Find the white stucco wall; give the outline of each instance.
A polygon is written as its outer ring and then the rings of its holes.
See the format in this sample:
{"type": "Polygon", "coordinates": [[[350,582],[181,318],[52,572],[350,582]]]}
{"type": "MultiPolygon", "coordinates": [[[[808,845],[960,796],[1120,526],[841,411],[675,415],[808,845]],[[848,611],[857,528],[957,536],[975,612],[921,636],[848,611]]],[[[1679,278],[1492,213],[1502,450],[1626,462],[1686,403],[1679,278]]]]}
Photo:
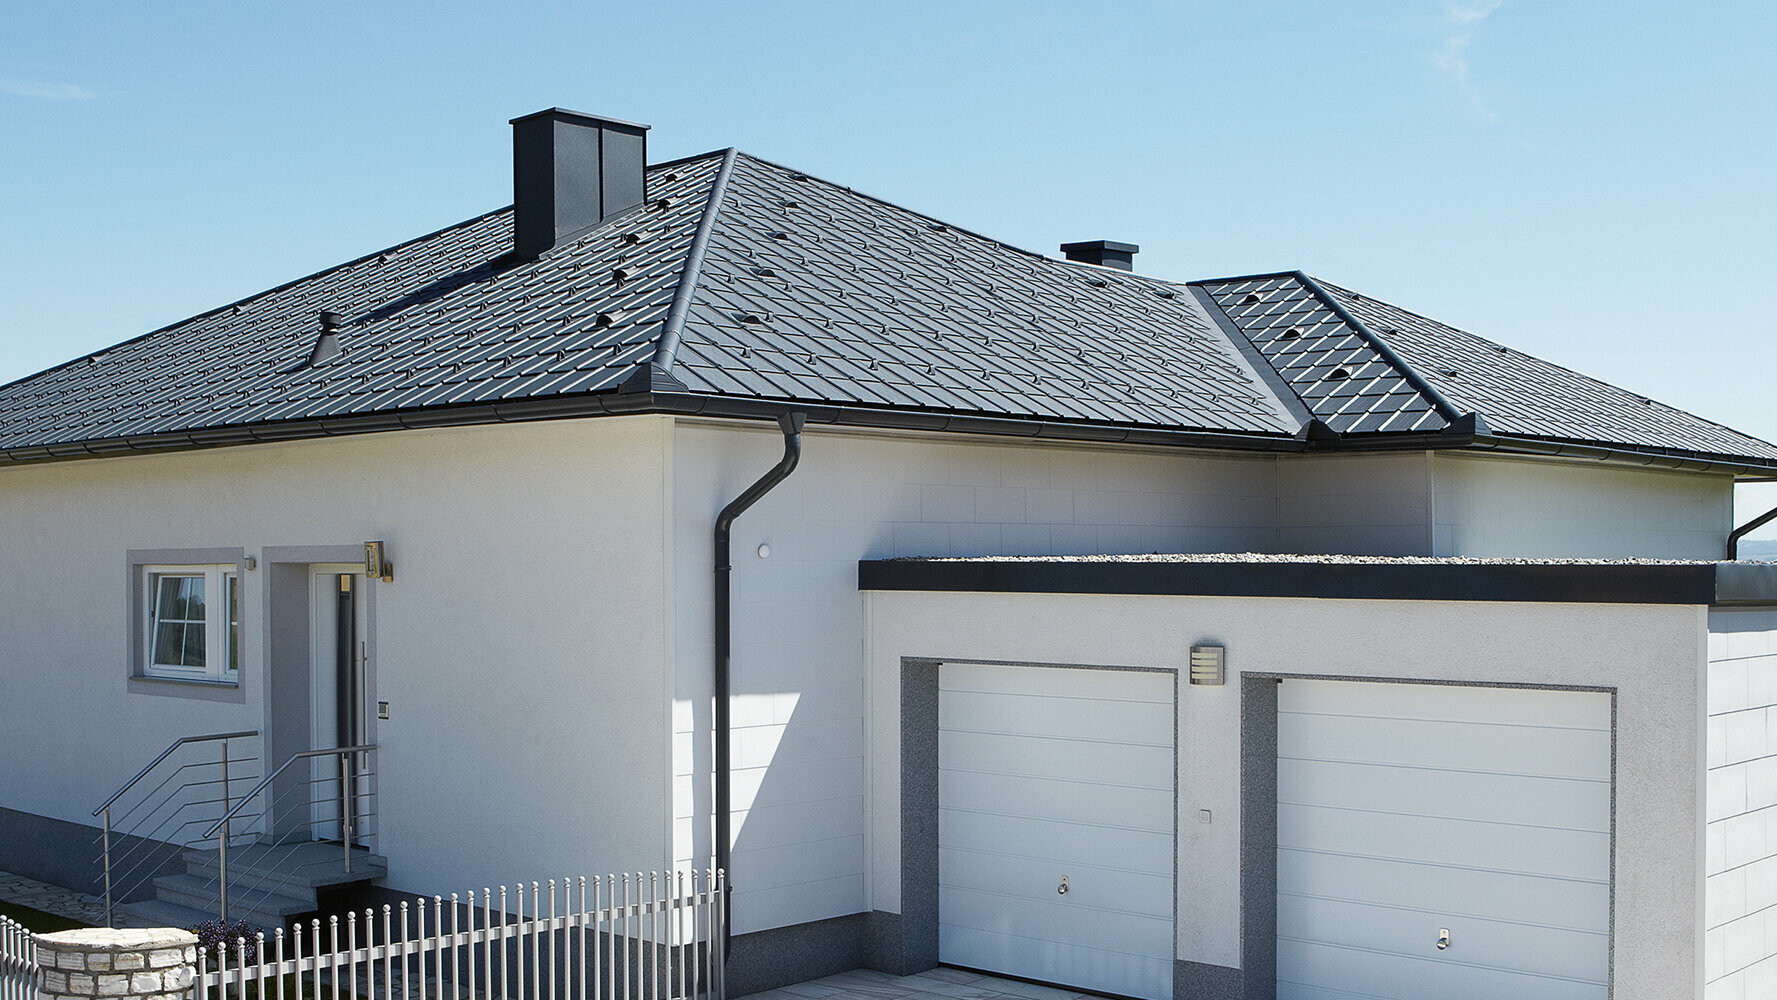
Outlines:
{"type": "Polygon", "coordinates": [[[1777,996],[1777,611],[1714,611],[1709,620],[1706,840],[1706,995],[1709,1000],[1753,1000],[1777,996]]]}
{"type": "Polygon", "coordinates": [[[1390,454],[1306,455],[1277,458],[1278,532],[1272,551],[1311,554],[1431,555],[1431,466],[1424,452],[1390,454]]]}
{"type": "Polygon", "coordinates": [[[126,679],[128,549],[239,546],[255,556],[268,546],[349,545],[382,538],[396,570],[393,583],[372,583],[376,699],[390,701],[391,720],[378,724],[381,840],[393,888],[432,893],[506,881],[660,866],[668,862],[670,568],[666,556],[670,426],[664,418],[639,417],[399,433],[0,469],[0,608],[4,608],[4,725],[0,725],[0,805],[77,822],[151,757],[180,735],[265,725],[265,566],[244,575],[244,705],[192,700],[170,687],[157,694],[129,693],[126,679]]]}
{"type": "Polygon", "coordinates": [[[1530,557],[1620,558],[1624,557],[1720,559],[1733,524],[1733,486],[1731,478],[1566,462],[1445,455],[1432,456],[1436,490],[1436,555],[1530,557]]]}
{"type": "Polygon", "coordinates": [[[1240,721],[1238,673],[1248,671],[1360,677],[1596,686],[1617,688],[1615,997],[1632,1000],[1693,996],[1702,988],[1700,783],[1703,772],[1701,680],[1705,650],[1704,610],[1695,607],[1599,605],[878,592],[868,595],[870,902],[875,909],[900,912],[899,698],[902,657],[1152,667],[1186,670],[1189,645],[1207,641],[1227,646],[1231,677],[1226,687],[1179,687],[1179,876],[1182,896],[1177,958],[1227,967],[1239,967],[1240,721]],[[1203,808],[1216,817],[1210,825],[1196,821],[1203,808]]]}
{"type": "MultiPolygon", "coordinates": [[[[863,603],[856,584],[858,559],[906,555],[1242,550],[1269,547],[1275,517],[1270,459],[1205,457],[1159,449],[1114,449],[954,436],[870,435],[810,427],[797,471],[737,522],[734,534],[733,672],[735,930],[742,933],[867,910],[865,842],[863,603]],[[761,542],[770,544],[769,559],[756,555],[761,542]]],[[[707,864],[709,845],[712,526],[717,513],[782,455],[781,435],[773,425],[737,426],[688,421],[679,425],[674,446],[676,643],[675,858],[688,863],[707,864]]]]}

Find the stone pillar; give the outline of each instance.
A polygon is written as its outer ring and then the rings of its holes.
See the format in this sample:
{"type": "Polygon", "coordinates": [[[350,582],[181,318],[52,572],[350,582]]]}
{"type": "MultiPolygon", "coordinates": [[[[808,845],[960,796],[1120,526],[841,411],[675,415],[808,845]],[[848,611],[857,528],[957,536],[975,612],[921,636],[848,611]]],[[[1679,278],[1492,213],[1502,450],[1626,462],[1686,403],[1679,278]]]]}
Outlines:
{"type": "Polygon", "coordinates": [[[150,929],[117,929],[93,928],[34,935],[37,963],[43,971],[40,988],[46,1000],[172,1000],[186,996],[194,980],[197,936],[189,931],[164,928],[150,929]]]}

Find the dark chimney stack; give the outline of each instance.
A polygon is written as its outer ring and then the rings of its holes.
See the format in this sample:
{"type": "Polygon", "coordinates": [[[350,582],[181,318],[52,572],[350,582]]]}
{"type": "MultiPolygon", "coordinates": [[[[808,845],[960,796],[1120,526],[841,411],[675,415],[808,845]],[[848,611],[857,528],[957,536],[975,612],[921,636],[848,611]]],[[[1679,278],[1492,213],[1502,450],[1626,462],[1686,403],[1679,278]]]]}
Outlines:
{"type": "Polygon", "coordinates": [[[514,147],[514,253],[532,258],[576,237],[604,221],[645,202],[646,125],[553,108],[512,120],[514,147]]]}
{"type": "Polygon", "coordinates": [[[1140,250],[1138,245],[1102,240],[1063,244],[1059,247],[1068,260],[1116,268],[1128,271],[1132,270],[1133,256],[1140,250]]]}

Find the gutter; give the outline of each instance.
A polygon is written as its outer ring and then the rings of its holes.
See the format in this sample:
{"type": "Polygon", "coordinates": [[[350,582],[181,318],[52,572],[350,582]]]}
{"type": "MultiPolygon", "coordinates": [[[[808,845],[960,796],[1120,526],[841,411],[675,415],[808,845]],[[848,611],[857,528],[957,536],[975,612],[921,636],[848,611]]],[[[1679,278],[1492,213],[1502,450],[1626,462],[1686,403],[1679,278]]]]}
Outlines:
{"type": "MultiPolygon", "coordinates": [[[[731,532],[733,521],[795,471],[801,456],[801,436],[807,415],[800,412],[782,413],[777,419],[784,438],[784,453],[779,462],[721,510],[714,527],[715,612],[714,617],[714,760],[715,866],[718,872],[728,872],[723,903],[725,910],[729,908],[734,885],[730,869],[732,793],[730,693],[731,669],[731,532]]],[[[732,918],[724,919],[724,955],[731,935],[732,918]]]]}
{"type": "MultiPolygon", "coordinates": [[[[1448,449],[1508,452],[1597,461],[1611,464],[1733,475],[1743,480],[1777,480],[1777,461],[1764,464],[1671,449],[1645,451],[1491,433],[1468,425],[1466,416],[1440,432],[1375,434],[1327,439],[1268,434],[1143,427],[840,405],[799,405],[790,401],[704,395],[681,391],[642,391],[608,392],[251,425],[241,425],[6,449],[0,448],[0,465],[138,454],[415,429],[616,415],[661,414],[776,420],[789,405],[798,405],[808,422],[862,428],[956,432],[1035,439],[1194,448],[1255,453],[1316,453],[1448,449]]],[[[651,375],[646,364],[638,366],[638,375],[651,375]]]]}
{"type": "Polygon", "coordinates": [[[1777,507],[1734,529],[1727,538],[1725,555],[1728,561],[1738,561],[1737,550],[1739,540],[1745,535],[1777,518],[1777,507]]]}

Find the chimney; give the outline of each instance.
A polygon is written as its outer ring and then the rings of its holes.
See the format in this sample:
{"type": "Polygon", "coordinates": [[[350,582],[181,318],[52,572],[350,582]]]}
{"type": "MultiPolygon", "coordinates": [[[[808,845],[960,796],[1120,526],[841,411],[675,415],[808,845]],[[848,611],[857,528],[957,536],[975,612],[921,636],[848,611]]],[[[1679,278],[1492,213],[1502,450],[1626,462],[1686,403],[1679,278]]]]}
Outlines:
{"type": "Polygon", "coordinates": [[[645,202],[646,125],[554,108],[512,119],[514,147],[514,253],[532,258],[576,237],[604,221],[645,202]]]}
{"type": "Polygon", "coordinates": [[[1138,245],[1102,240],[1063,244],[1059,247],[1068,260],[1116,268],[1131,271],[1133,256],[1140,250],[1138,245]]]}

